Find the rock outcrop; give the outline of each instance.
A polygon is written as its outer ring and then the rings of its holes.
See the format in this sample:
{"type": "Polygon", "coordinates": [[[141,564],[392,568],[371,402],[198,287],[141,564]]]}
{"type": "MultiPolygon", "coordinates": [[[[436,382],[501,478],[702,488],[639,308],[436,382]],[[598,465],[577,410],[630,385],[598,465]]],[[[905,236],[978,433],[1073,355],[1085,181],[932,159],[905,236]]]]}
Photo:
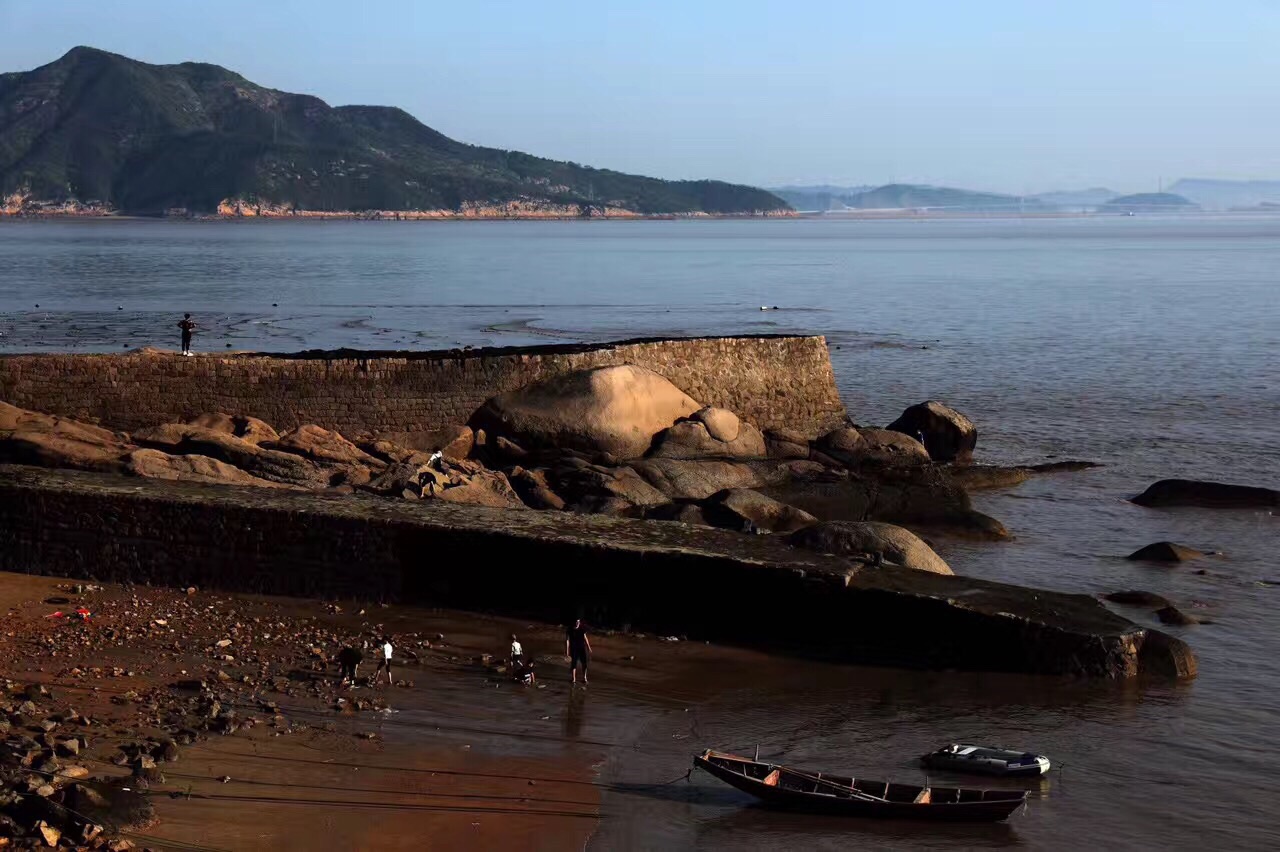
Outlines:
{"type": "Polygon", "coordinates": [[[230,415],[223,413],[206,413],[189,420],[186,424],[217,432],[222,432],[254,444],[276,441],[280,436],[271,425],[257,418],[244,415],[230,415]]]}
{"type": "Polygon", "coordinates": [[[322,464],[362,465],[375,470],[383,469],[386,463],[364,451],[338,433],[312,424],[306,424],[285,434],[274,441],[261,443],[267,448],[297,454],[322,464]]]}
{"type": "Polygon", "coordinates": [[[713,495],[702,502],[701,507],[704,520],[713,526],[742,531],[760,531],[778,533],[790,533],[818,523],[818,519],[808,513],[749,489],[727,489],[713,495]]]}
{"type": "Polygon", "coordinates": [[[644,460],[634,463],[633,468],[646,481],[668,498],[700,500],[725,489],[744,488],[758,488],[766,485],[764,478],[752,467],[743,463],[719,460],[690,460],[657,458],[644,460]]]}
{"type": "Polygon", "coordinates": [[[810,443],[807,437],[798,432],[788,430],[776,429],[764,431],[764,435],[766,447],[766,454],[769,458],[785,460],[803,460],[809,458],[810,450],[810,443]]]}
{"type": "Polygon", "coordinates": [[[477,430],[483,429],[490,438],[505,437],[528,450],[574,449],[589,453],[607,453],[622,460],[640,458],[649,450],[657,433],[704,407],[660,375],[643,367],[620,365],[561,374],[494,397],[485,402],[472,417],[470,425],[477,430]]]}
{"type": "Polygon", "coordinates": [[[1191,561],[1206,555],[1200,551],[1168,541],[1162,541],[1145,546],[1130,554],[1127,559],[1137,561],[1177,562],[1191,561]]]}
{"type": "Polygon", "coordinates": [[[332,476],[315,462],[299,455],[258,445],[224,432],[213,431],[204,427],[189,425],[167,424],[156,428],[135,433],[134,438],[138,443],[178,455],[202,455],[228,463],[258,478],[313,489],[328,487],[332,476]]]}
{"type": "Polygon", "coordinates": [[[971,458],[977,439],[977,428],[969,418],[941,402],[927,401],[908,408],[887,428],[921,440],[930,458],[940,462],[965,461],[971,458]]]}
{"type": "Polygon", "coordinates": [[[0,462],[109,472],[121,470],[121,458],[133,447],[109,430],[76,421],[22,409],[0,401],[0,462]]]}
{"type": "Polygon", "coordinates": [[[765,457],[767,452],[764,435],[751,424],[741,421],[735,414],[725,409],[706,407],[679,421],[658,434],[649,453],[650,457],[685,459],[708,458],[748,459],[765,457]]]}
{"type": "Polygon", "coordinates": [[[610,467],[591,463],[570,456],[548,470],[546,475],[549,488],[563,500],[567,509],[579,512],[640,517],[646,509],[670,502],[670,498],[644,478],[632,467],[610,467]]]}
{"type": "Polygon", "coordinates": [[[793,545],[818,552],[838,555],[881,559],[907,568],[949,575],[953,573],[949,566],[923,540],[904,528],[881,522],[823,522],[800,530],[790,536],[789,540],[793,545]]]}
{"type": "Polygon", "coordinates": [[[124,469],[127,474],[154,479],[224,485],[243,485],[263,487],[289,488],[289,486],[255,477],[238,468],[219,460],[199,455],[170,455],[154,449],[140,448],[127,454],[124,459],[124,469]]]}
{"type": "Polygon", "coordinates": [[[1212,508],[1272,508],[1280,506],[1280,491],[1269,488],[1180,479],[1165,479],[1152,484],[1141,494],[1133,498],[1132,502],[1147,507],[1192,506],[1212,508]]]}

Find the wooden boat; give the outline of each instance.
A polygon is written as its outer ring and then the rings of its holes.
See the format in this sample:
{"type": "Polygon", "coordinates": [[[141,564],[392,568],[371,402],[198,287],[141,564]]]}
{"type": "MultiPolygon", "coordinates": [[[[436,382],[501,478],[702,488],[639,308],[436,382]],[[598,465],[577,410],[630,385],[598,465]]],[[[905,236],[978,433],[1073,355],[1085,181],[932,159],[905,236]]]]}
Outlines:
{"type": "Polygon", "coordinates": [[[1027,791],[929,787],[865,780],[798,769],[707,749],[694,759],[695,766],[774,807],[813,812],[878,818],[970,822],[992,822],[1004,820],[1026,801],[1027,791]]]}
{"type": "Polygon", "coordinates": [[[1047,773],[1052,765],[1047,757],[1028,752],[963,744],[953,744],[925,755],[921,759],[922,764],[927,767],[963,773],[973,773],[1009,777],[1034,777],[1047,773]]]}

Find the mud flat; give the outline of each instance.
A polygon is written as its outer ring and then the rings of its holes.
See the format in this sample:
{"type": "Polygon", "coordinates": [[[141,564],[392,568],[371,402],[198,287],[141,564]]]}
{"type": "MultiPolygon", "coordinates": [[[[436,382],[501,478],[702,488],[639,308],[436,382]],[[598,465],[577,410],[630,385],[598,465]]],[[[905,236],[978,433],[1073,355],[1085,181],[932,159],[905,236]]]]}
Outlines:
{"type": "Polygon", "coordinates": [[[560,622],[580,613],[599,626],[660,632],[851,663],[1122,678],[1144,675],[1194,677],[1196,660],[1186,643],[1113,614],[1092,598],[859,562],[791,549],[779,537],[742,535],[673,523],[560,513],[516,512],[438,503],[411,503],[228,487],[211,488],[81,473],[0,465],[0,568],[14,571],[231,591],[419,603],[560,622]]]}

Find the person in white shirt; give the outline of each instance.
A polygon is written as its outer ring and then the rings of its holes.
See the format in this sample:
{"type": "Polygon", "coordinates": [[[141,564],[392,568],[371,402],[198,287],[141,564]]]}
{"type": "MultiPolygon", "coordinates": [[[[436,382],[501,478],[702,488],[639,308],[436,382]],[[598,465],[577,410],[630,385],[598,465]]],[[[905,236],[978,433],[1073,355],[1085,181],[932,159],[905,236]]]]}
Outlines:
{"type": "Polygon", "coordinates": [[[509,664],[513,670],[517,669],[523,665],[523,649],[515,634],[511,634],[511,640],[509,664]]]}
{"type": "Polygon", "coordinates": [[[382,637],[381,658],[378,663],[378,667],[374,679],[375,684],[379,683],[382,672],[385,671],[387,676],[388,685],[392,685],[393,681],[391,671],[391,663],[393,655],[393,648],[389,636],[382,637]]]}

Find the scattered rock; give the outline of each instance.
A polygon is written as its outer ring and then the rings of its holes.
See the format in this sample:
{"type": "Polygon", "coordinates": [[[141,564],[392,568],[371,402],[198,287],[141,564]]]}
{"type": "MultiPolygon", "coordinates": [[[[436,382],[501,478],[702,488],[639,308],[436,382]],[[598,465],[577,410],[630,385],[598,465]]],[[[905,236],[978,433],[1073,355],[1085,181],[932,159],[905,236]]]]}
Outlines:
{"type": "Polygon", "coordinates": [[[1201,619],[1195,616],[1184,612],[1171,604],[1155,611],[1155,615],[1159,619],[1161,623],[1169,625],[1186,626],[1195,625],[1203,623],[1201,619]]]}
{"type": "Polygon", "coordinates": [[[1181,479],[1167,479],[1156,482],[1131,501],[1145,507],[1190,506],[1212,508],[1272,508],[1280,506],[1280,491],[1267,488],[1181,479]]]}
{"type": "Polygon", "coordinates": [[[1009,487],[1024,483],[1030,476],[1028,468],[1018,467],[1005,467],[990,465],[963,465],[950,468],[949,473],[954,481],[968,490],[977,490],[1009,487]]]}
{"type": "Polygon", "coordinates": [[[1104,594],[1103,598],[1112,602],[1126,605],[1141,606],[1156,608],[1167,607],[1173,605],[1167,598],[1152,592],[1140,590],[1127,590],[1104,594]]]}
{"type": "Polygon", "coordinates": [[[1162,541],[1145,546],[1130,554],[1127,559],[1132,560],[1168,562],[1181,562],[1193,560],[1202,557],[1204,553],[1182,545],[1167,541],[1162,541]]]}
{"type": "Polygon", "coordinates": [[[887,429],[905,434],[914,439],[921,439],[929,457],[935,461],[944,462],[966,460],[972,456],[977,440],[977,428],[968,417],[938,401],[927,401],[907,408],[887,429]]]}
{"type": "Polygon", "coordinates": [[[906,529],[888,523],[835,521],[820,523],[800,530],[790,535],[788,540],[792,545],[819,552],[856,557],[877,557],[908,568],[942,574],[954,574],[949,566],[921,539],[906,529]]]}

